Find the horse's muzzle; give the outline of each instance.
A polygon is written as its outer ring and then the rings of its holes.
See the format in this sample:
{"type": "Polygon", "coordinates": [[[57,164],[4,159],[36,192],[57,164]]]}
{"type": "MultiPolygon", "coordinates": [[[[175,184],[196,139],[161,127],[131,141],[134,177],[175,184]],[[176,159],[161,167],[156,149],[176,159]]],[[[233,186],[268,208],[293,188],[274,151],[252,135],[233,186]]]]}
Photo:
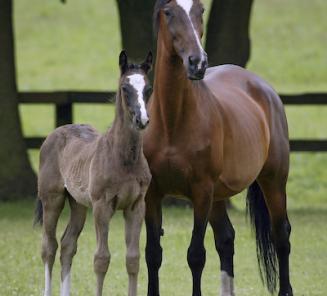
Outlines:
{"type": "Polygon", "coordinates": [[[203,55],[195,56],[190,56],[188,59],[188,78],[191,80],[200,80],[204,78],[205,72],[208,66],[207,54],[203,55]]]}

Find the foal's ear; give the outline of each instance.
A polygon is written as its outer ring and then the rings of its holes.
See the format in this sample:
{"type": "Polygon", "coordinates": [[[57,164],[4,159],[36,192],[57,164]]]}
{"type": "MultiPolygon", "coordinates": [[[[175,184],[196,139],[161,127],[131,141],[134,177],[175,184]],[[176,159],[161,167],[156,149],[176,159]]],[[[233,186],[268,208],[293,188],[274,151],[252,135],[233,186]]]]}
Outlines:
{"type": "Polygon", "coordinates": [[[119,64],[122,76],[127,70],[128,68],[128,58],[125,50],[122,50],[119,56],[119,64]]]}
{"type": "Polygon", "coordinates": [[[150,50],[145,60],[141,65],[141,68],[145,71],[143,72],[148,73],[152,68],[153,55],[151,51],[150,50]]]}

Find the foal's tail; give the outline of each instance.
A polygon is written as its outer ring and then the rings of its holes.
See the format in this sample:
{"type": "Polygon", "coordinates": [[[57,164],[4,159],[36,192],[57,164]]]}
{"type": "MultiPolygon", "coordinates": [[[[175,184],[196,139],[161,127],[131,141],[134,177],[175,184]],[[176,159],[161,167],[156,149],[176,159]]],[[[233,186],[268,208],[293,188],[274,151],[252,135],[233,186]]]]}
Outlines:
{"type": "Polygon", "coordinates": [[[271,228],[271,224],[267,207],[264,198],[263,193],[256,180],[249,188],[247,194],[247,214],[249,214],[252,226],[255,230],[256,240],[256,244],[257,256],[261,279],[268,289],[270,293],[275,292],[276,288],[276,282],[278,274],[277,267],[277,256],[275,247],[273,241],[271,228]]]}
{"type": "Polygon", "coordinates": [[[43,208],[42,201],[38,198],[36,202],[36,204],[34,214],[34,221],[33,225],[35,226],[39,224],[40,225],[44,224],[43,223],[43,208]]]}

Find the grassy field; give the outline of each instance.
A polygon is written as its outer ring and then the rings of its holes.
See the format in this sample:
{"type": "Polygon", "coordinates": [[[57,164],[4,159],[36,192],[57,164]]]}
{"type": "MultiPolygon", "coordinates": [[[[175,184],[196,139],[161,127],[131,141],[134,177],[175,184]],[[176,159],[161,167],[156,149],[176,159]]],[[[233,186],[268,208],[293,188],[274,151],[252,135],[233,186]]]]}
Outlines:
{"type": "MultiPolygon", "coordinates": [[[[65,6],[58,1],[21,0],[15,2],[15,22],[17,57],[18,83],[20,90],[57,90],[61,89],[100,90],[116,89],[118,73],[117,59],[120,49],[120,40],[116,6],[113,0],[84,1],[68,0],[65,6]]],[[[324,14],[327,4],[326,0],[255,0],[251,25],[252,53],[249,68],[268,80],[280,92],[327,91],[326,18],[324,14]]],[[[291,170],[288,185],[288,202],[292,227],[292,241],[291,274],[295,295],[327,295],[326,277],[327,271],[327,199],[327,154],[296,153],[291,155],[291,170]]],[[[40,257],[40,229],[32,229],[33,202],[0,204],[0,295],[40,295],[43,288],[43,269],[40,257]]],[[[191,295],[191,275],[187,266],[186,253],[191,234],[192,214],[190,209],[165,209],[164,214],[165,235],[163,239],[164,258],[161,274],[162,295],[191,295]]],[[[257,270],[254,240],[244,217],[244,198],[240,196],[233,199],[237,209],[230,214],[237,234],[235,262],[236,288],[237,295],[268,295],[262,287],[257,270]]],[[[95,238],[91,214],[81,237],[78,252],[73,269],[73,295],[92,295],[95,283],[92,264],[95,247],[95,238]]],[[[327,107],[286,107],[291,138],[327,138],[327,107]]],[[[110,240],[112,262],[106,281],[105,294],[126,296],[127,282],[124,259],[123,222],[119,211],[112,221],[110,240]]],[[[46,135],[54,129],[54,108],[49,106],[22,105],[21,111],[24,134],[28,136],[46,135]]],[[[74,105],[74,122],[89,123],[103,131],[110,125],[113,117],[113,106],[74,105]]],[[[214,249],[211,229],[206,236],[207,262],[203,279],[203,296],[217,295],[219,284],[218,259],[214,249]]],[[[139,295],[146,295],[146,270],[143,253],[139,285],[139,295]]],[[[59,294],[59,264],[55,267],[54,296],[59,294]]],[[[31,162],[36,170],[38,165],[38,151],[30,151],[31,162]]],[[[59,225],[59,234],[63,232],[67,215],[67,210],[59,225]]],[[[143,251],[145,238],[143,230],[141,243],[143,251]]],[[[205,1],[207,9],[209,1],[205,1]]]]}
{"type": "MultiPolygon", "coordinates": [[[[31,214],[33,210],[32,203],[22,202],[13,204],[3,204],[0,208],[0,287],[1,295],[40,295],[43,288],[43,268],[40,256],[41,229],[32,229],[31,214]]],[[[326,205],[318,208],[306,209],[294,209],[290,211],[290,219],[292,223],[292,236],[291,277],[295,294],[299,296],[326,295],[327,291],[325,282],[327,270],[326,249],[327,242],[326,229],[326,205]]],[[[162,240],[164,258],[160,274],[162,296],[168,296],[191,295],[191,276],[186,259],[186,251],[190,240],[192,220],[192,214],[190,209],[164,209],[164,223],[165,235],[162,240]]],[[[245,217],[243,211],[232,211],[231,218],[236,230],[235,265],[236,295],[244,296],[269,295],[261,285],[257,269],[254,240],[251,234],[249,224],[245,222],[245,217]]],[[[95,237],[91,214],[80,237],[78,252],[75,258],[72,277],[72,295],[92,295],[95,287],[95,278],[92,265],[95,248],[95,237]]],[[[123,230],[123,221],[121,212],[117,212],[110,227],[109,244],[112,257],[112,261],[106,278],[104,295],[122,296],[127,294],[127,276],[124,263],[125,253],[123,230]]],[[[218,257],[215,251],[212,232],[210,228],[206,235],[207,261],[203,277],[203,295],[208,296],[217,295],[219,286],[218,257]]],[[[142,253],[139,286],[139,295],[146,295],[147,277],[143,251],[142,253]]],[[[57,260],[54,272],[54,295],[59,295],[60,267],[57,260]]],[[[59,224],[59,238],[62,233],[67,219],[67,212],[59,224]]],[[[141,240],[141,249],[144,250],[145,234],[143,229],[141,240]]]]}

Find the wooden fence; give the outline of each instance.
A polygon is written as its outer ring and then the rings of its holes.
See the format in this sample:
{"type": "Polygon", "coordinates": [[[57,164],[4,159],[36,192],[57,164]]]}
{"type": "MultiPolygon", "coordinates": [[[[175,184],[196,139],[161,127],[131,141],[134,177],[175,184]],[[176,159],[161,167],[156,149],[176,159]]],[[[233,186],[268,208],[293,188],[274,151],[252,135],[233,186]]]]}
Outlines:
{"type": "MultiPolygon", "coordinates": [[[[73,103],[88,103],[90,104],[114,102],[115,96],[115,92],[92,92],[70,91],[58,91],[54,92],[19,92],[19,103],[26,104],[55,104],[56,108],[56,127],[73,122],[73,103]]],[[[324,105],[327,107],[327,93],[307,93],[309,94],[289,95],[280,94],[280,97],[285,105],[324,105]]],[[[322,140],[318,139],[291,139],[290,142],[291,151],[304,152],[327,152],[327,139],[322,140]]],[[[33,149],[38,149],[44,140],[44,137],[27,137],[25,140],[28,148],[33,149]]]]}

